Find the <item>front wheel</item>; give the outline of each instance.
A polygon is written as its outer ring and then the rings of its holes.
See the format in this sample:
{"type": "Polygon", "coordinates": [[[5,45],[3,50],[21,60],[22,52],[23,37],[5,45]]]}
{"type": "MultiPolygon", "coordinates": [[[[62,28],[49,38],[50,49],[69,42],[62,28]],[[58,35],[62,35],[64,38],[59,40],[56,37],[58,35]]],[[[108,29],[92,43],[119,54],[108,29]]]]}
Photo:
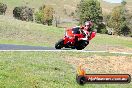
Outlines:
{"type": "Polygon", "coordinates": [[[55,48],[58,49],[64,48],[63,47],[64,41],[65,40],[61,39],[55,44],[55,48]]]}
{"type": "Polygon", "coordinates": [[[78,50],[81,50],[85,48],[89,43],[89,41],[85,41],[83,40],[78,42],[78,46],[76,46],[77,51],[78,50]]]}

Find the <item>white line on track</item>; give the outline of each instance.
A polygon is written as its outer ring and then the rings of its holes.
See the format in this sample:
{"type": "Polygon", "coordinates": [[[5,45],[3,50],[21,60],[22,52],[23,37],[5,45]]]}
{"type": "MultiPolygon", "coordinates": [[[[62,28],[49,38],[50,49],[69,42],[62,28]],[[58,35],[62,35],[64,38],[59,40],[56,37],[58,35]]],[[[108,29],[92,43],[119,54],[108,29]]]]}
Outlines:
{"type": "Polygon", "coordinates": [[[132,55],[132,53],[130,52],[116,52],[102,51],[95,51],[81,50],[0,50],[0,52],[81,52],[94,53],[105,53],[118,54],[131,55],[132,55]]]}

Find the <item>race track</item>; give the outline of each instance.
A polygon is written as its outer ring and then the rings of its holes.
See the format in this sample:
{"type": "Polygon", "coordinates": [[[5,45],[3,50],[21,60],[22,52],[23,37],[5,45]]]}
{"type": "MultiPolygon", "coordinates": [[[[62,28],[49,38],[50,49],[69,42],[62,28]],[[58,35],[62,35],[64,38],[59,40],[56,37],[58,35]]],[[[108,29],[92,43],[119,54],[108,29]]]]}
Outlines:
{"type": "Polygon", "coordinates": [[[57,50],[53,47],[47,47],[35,46],[21,45],[7,44],[0,44],[0,50],[57,50]]]}
{"type": "Polygon", "coordinates": [[[59,52],[65,51],[68,52],[84,52],[99,53],[106,53],[121,54],[127,54],[132,55],[132,52],[116,52],[102,51],[87,50],[83,50],[69,49],[64,49],[66,48],[62,49],[58,49],[60,50],[53,48],[55,47],[50,47],[36,46],[22,45],[7,44],[0,44],[0,51],[44,51],[59,52]]]}

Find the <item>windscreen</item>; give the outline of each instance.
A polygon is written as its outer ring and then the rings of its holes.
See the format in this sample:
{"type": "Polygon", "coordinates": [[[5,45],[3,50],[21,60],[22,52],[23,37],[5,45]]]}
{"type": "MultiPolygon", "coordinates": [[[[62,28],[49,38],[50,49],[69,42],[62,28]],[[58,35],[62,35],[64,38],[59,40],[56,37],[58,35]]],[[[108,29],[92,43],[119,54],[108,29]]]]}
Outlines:
{"type": "Polygon", "coordinates": [[[77,27],[72,29],[74,35],[75,34],[80,34],[80,29],[81,28],[77,27]]]}

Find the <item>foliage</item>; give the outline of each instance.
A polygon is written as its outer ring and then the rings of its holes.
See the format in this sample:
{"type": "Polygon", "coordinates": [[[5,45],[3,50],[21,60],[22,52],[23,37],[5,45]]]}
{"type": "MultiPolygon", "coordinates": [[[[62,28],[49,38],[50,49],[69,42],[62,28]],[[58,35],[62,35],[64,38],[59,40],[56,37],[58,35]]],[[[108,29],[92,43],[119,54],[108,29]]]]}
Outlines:
{"type": "Polygon", "coordinates": [[[52,7],[47,5],[42,5],[44,6],[40,7],[39,11],[35,13],[35,16],[36,22],[44,24],[52,25],[53,17],[54,11],[52,7]]]}
{"type": "Polygon", "coordinates": [[[106,25],[104,23],[100,23],[98,26],[99,29],[97,31],[98,33],[105,34],[108,32],[106,28],[106,25]]]}
{"type": "Polygon", "coordinates": [[[43,18],[44,19],[42,11],[38,11],[40,12],[36,12],[35,15],[35,20],[37,23],[41,23],[44,24],[43,18]]]}
{"type": "Polygon", "coordinates": [[[33,21],[33,11],[34,13],[33,9],[26,6],[23,6],[19,7],[15,7],[13,11],[13,17],[15,17],[17,19],[24,21],[33,21]]]}
{"type": "Polygon", "coordinates": [[[80,19],[80,24],[82,24],[86,21],[89,20],[93,21],[94,25],[93,29],[94,28],[96,28],[98,30],[100,30],[96,32],[98,32],[102,29],[106,29],[101,27],[100,28],[100,24],[102,24],[103,19],[101,5],[100,7],[100,2],[97,0],[81,0],[77,7],[77,13],[80,19]]]}
{"type": "Polygon", "coordinates": [[[7,5],[2,3],[0,3],[0,15],[1,15],[5,14],[7,7],[7,5]]]}
{"type": "Polygon", "coordinates": [[[126,5],[128,3],[124,0],[120,3],[123,5],[126,5]]]}
{"type": "Polygon", "coordinates": [[[95,21],[93,22],[97,24],[101,21],[102,21],[102,11],[100,6],[100,2],[96,0],[81,0],[80,3],[80,5],[79,3],[77,9],[78,7],[77,11],[80,19],[80,24],[83,24],[87,19],[95,21]]]}
{"type": "Polygon", "coordinates": [[[122,5],[118,6],[114,8],[113,9],[109,18],[107,19],[109,19],[107,23],[108,26],[114,29],[115,33],[115,34],[119,35],[123,35],[126,36],[130,34],[130,32],[131,32],[129,27],[128,26],[130,23],[129,18],[130,18],[128,13],[129,13],[126,9],[125,7],[126,3],[127,2],[122,2],[122,5]]]}

